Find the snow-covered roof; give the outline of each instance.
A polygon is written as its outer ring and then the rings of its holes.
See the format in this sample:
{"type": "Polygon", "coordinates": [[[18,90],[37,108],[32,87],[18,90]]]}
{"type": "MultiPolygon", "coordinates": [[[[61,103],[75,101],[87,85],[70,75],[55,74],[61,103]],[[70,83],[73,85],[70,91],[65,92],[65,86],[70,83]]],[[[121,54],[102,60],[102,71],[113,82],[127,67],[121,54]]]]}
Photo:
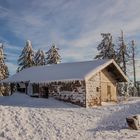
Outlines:
{"type": "Polygon", "coordinates": [[[114,61],[115,60],[96,60],[92,61],[78,62],[69,63],[51,64],[53,65],[38,66],[32,67],[25,69],[6,79],[1,82],[19,82],[24,81],[22,82],[29,81],[32,83],[45,83],[53,81],[58,81],[77,80],[82,80],[87,78],[101,70],[113,62],[115,66],[116,64],[116,69],[118,69],[119,70],[122,77],[123,80],[124,78],[124,81],[127,81],[128,79],[114,61]]]}

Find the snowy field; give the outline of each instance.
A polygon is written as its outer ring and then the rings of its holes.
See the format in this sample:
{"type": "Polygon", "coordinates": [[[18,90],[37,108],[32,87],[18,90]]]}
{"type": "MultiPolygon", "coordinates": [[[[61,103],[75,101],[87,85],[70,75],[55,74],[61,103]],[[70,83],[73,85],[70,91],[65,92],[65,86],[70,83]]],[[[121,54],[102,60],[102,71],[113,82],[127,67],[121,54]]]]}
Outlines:
{"type": "Polygon", "coordinates": [[[131,98],[127,101],[122,102],[117,105],[98,107],[90,109],[87,109],[67,103],[50,98],[51,99],[46,99],[32,98],[25,95],[17,93],[9,97],[0,97],[0,140],[117,140],[140,140],[140,130],[132,130],[128,129],[125,119],[128,116],[136,114],[140,114],[140,98],[131,98]]]}

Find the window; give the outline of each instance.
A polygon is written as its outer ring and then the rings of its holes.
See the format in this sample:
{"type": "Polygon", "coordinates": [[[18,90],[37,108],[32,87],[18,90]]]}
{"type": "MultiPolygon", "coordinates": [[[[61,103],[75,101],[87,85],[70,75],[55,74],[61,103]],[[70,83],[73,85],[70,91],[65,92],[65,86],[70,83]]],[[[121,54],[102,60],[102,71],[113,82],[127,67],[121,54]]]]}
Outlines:
{"type": "Polygon", "coordinates": [[[99,92],[99,87],[96,87],[96,92],[99,92]]]}
{"type": "Polygon", "coordinates": [[[106,100],[111,101],[111,86],[107,85],[107,94],[108,98],[107,96],[108,99],[106,100]]]}
{"type": "Polygon", "coordinates": [[[107,85],[107,94],[110,95],[111,93],[111,86],[107,85]]]}
{"type": "Polygon", "coordinates": [[[39,84],[34,84],[32,85],[33,87],[33,93],[39,93],[39,84]]]}

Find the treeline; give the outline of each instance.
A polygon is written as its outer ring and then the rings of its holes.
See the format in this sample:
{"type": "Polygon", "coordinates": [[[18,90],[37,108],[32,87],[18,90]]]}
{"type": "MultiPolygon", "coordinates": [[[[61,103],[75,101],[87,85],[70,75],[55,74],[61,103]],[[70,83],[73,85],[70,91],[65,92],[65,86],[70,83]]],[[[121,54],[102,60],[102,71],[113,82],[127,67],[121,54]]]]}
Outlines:
{"type": "Polygon", "coordinates": [[[32,45],[30,40],[28,40],[27,39],[26,44],[21,53],[21,54],[18,59],[18,63],[19,67],[17,68],[17,72],[18,72],[24,69],[24,68],[28,68],[33,66],[37,66],[51,64],[57,64],[61,62],[61,57],[58,52],[59,48],[56,47],[54,43],[47,52],[44,52],[44,51],[40,49],[36,52],[33,50],[32,45]]]}
{"type": "MultiPolygon", "coordinates": [[[[123,31],[121,31],[121,35],[118,38],[118,42],[116,45],[113,41],[113,37],[112,37],[111,33],[101,33],[102,39],[98,46],[97,45],[98,54],[93,58],[96,59],[114,59],[116,62],[118,64],[125,74],[127,74],[128,70],[127,64],[131,61],[132,61],[132,67],[134,78],[134,86],[136,82],[135,63],[135,44],[134,40],[130,41],[129,45],[125,42],[124,38],[123,31]]],[[[21,52],[21,53],[17,61],[18,62],[18,66],[17,71],[18,72],[26,68],[33,67],[31,66],[36,66],[52,64],[57,64],[61,62],[61,57],[59,54],[59,48],[56,47],[55,44],[52,45],[47,52],[44,52],[44,51],[40,49],[36,52],[33,50],[32,44],[30,40],[27,40],[25,46],[21,52]]],[[[9,75],[8,67],[6,66],[5,62],[6,56],[4,53],[3,49],[3,45],[4,44],[0,43],[0,80],[2,80],[8,77],[9,75]]],[[[1,84],[0,87],[0,94],[5,95],[6,87],[4,90],[4,85],[1,84]]]]}
{"type": "Polygon", "coordinates": [[[129,44],[124,41],[124,37],[123,32],[122,30],[121,33],[120,37],[118,37],[118,41],[117,44],[113,43],[112,35],[109,33],[101,33],[102,38],[103,38],[101,42],[97,47],[98,53],[95,57],[95,59],[114,59],[116,62],[124,72],[126,75],[128,71],[127,67],[127,63],[131,60],[134,59],[134,53],[135,55],[134,49],[135,45],[134,40],[130,41],[129,44]]]}
{"type": "MultiPolygon", "coordinates": [[[[27,40],[25,46],[22,51],[20,56],[19,57],[17,61],[18,63],[17,73],[18,72],[26,68],[28,68],[34,66],[38,66],[52,64],[57,64],[61,62],[61,56],[59,54],[59,48],[56,47],[54,43],[47,52],[44,52],[44,51],[40,49],[36,52],[33,50],[32,45],[30,40],[27,40]]],[[[0,43],[0,81],[9,77],[9,73],[8,66],[5,64],[6,58],[7,57],[5,53],[4,55],[4,47],[3,43],[0,43]]],[[[0,83],[0,95],[9,95],[10,87],[10,85],[8,84],[0,83]]]]}
{"type": "Polygon", "coordinates": [[[114,59],[116,62],[120,67],[125,74],[129,77],[133,78],[133,82],[126,83],[122,83],[118,85],[119,87],[118,86],[119,93],[124,94],[124,95],[127,94],[134,96],[135,95],[139,95],[140,93],[139,82],[136,81],[136,72],[135,57],[136,53],[135,48],[135,44],[134,40],[130,40],[129,43],[126,43],[124,39],[123,31],[121,31],[121,33],[119,37],[118,38],[117,44],[116,45],[113,41],[113,38],[111,34],[109,33],[101,33],[102,39],[101,43],[97,46],[98,53],[95,57],[95,59],[114,59]]]}

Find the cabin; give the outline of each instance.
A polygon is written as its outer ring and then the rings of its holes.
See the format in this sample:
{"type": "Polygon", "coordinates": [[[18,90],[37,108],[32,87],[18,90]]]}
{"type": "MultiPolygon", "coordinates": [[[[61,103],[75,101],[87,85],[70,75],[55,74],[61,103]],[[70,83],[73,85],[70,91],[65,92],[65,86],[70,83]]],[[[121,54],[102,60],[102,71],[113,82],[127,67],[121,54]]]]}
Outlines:
{"type": "Polygon", "coordinates": [[[98,105],[102,105],[102,102],[116,102],[117,100],[117,83],[120,82],[128,82],[128,78],[126,76],[114,60],[110,59],[112,60],[98,60],[81,62],[65,63],[56,64],[41,66],[36,66],[25,69],[6,79],[1,82],[8,83],[14,83],[20,85],[25,85],[25,93],[29,95],[29,96],[44,97],[44,98],[53,97],[57,99],[61,100],[75,104],[85,107],[90,107],[98,105]]]}

